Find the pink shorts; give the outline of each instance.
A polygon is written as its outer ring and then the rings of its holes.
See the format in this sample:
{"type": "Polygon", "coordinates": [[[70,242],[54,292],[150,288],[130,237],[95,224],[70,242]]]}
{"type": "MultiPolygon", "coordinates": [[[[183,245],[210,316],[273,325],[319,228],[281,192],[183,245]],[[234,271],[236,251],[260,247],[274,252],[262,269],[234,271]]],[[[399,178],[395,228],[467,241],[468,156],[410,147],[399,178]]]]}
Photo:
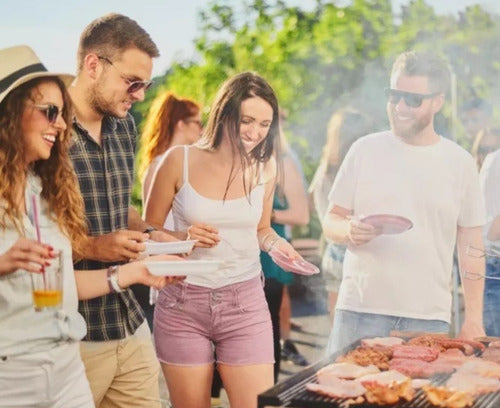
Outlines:
{"type": "Polygon", "coordinates": [[[219,288],[213,289],[182,283],[165,287],[160,293],[154,314],[154,340],[158,359],[163,363],[189,366],[213,364],[215,349],[218,362],[231,365],[271,364],[274,362],[273,349],[272,328],[268,306],[266,302],[260,276],[248,280],[219,288]]]}

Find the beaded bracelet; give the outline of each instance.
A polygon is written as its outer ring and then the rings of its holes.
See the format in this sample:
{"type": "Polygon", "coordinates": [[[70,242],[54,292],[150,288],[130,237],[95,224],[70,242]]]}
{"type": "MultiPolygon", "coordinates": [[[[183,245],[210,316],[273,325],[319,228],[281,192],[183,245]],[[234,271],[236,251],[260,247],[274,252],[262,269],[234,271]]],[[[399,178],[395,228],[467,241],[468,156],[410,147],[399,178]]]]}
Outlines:
{"type": "Polygon", "coordinates": [[[270,243],[266,245],[267,247],[267,252],[271,252],[274,248],[279,242],[284,240],[283,238],[279,236],[275,236],[270,242],[270,243]]]}

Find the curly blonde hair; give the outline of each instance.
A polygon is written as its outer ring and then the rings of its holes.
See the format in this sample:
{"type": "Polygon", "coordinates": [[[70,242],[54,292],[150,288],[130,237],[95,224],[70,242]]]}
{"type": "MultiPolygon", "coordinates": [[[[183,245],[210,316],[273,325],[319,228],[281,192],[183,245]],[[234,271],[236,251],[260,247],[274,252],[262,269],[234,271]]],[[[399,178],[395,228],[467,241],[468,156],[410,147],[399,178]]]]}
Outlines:
{"type": "Polygon", "coordinates": [[[75,252],[79,252],[86,243],[87,231],[84,213],[84,205],[79,186],[68,152],[71,136],[72,104],[64,84],[59,78],[54,76],[34,79],[23,84],[11,91],[0,104],[0,181],[0,199],[3,203],[0,212],[0,228],[6,229],[8,224],[13,224],[20,234],[24,236],[24,230],[22,226],[22,211],[17,201],[20,194],[24,194],[24,189],[27,170],[25,160],[25,144],[22,135],[21,120],[25,107],[25,103],[29,100],[36,102],[38,92],[37,88],[41,83],[50,82],[57,84],[63,96],[64,108],[62,116],[68,126],[65,131],[59,134],[52,148],[49,159],[36,161],[32,166],[32,171],[41,178],[42,190],[41,196],[47,203],[50,216],[58,225],[63,233],[67,235],[75,252]]]}

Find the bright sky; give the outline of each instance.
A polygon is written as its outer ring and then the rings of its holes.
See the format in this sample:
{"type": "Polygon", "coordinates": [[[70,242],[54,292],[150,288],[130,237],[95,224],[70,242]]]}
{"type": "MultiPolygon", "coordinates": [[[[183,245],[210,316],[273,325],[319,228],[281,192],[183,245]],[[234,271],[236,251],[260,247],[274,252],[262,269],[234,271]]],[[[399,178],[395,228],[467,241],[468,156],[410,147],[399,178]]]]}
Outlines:
{"type": "MultiPolygon", "coordinates": [[[[73,73],[76,67],[75,58],[79,36],[84,27],[92,20],[108,12],[117,12],[135,19],[149,33],[160,49],[161,57],[155,60],[153,75],[159,75],[164,73],[173,59],[181,60],[194,56],[193,40],[199,34],[198,25],[198,11],[208,5],[208,0],[87,0],[83,1],[71,0],[0,0],[0,48],[21,44],[26,44],[32,47],[49,69],[73,73]]],[[[500,12],[500,3],[496,0],[427,0],[427,4],[432,4],[438,13],[455,13],[469,5],[479,3],[489,10],[500,12]]],[[[293,4],[306,4],[313,0],[286,0],[293,4]]],[[[393,0],[395,8],[409,0],[393,0]]],[[[235,6],[241,3],[235,0],[235,6]]]]}

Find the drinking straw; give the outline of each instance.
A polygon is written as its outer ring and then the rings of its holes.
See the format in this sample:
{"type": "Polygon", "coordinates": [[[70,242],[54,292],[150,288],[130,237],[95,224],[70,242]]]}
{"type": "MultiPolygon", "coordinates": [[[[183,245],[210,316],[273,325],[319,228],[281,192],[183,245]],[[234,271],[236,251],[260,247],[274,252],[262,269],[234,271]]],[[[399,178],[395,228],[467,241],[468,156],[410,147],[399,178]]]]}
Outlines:
{"type": "MultiPolygon", "coordinates": [[[[41,243],[41,235],[39,221],[39,217],[38,198],[36,194],[31,194],[32,207],[34,224],[38,243],[41,243]]],[[[44,285],[44,289],[48,289],[47,288],[45,273],[45,266],[42,266],[43,281],[44,285]]]]}

